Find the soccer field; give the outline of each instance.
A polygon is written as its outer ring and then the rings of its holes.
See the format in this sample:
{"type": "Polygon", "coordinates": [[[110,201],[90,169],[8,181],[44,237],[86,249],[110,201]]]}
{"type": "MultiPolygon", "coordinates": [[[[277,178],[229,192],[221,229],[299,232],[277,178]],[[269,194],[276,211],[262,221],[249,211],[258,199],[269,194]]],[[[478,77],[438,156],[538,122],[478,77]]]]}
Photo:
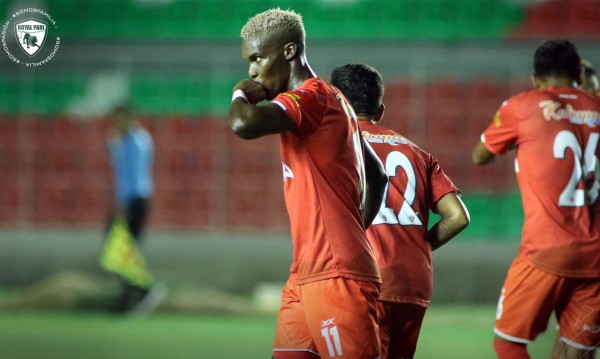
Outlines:
{"type": "MultiPolygon", "coordinates": [[[[276,318],[272,316],[219,316],[211,315],[157,314],[144,319],[127,319],[98,313],[68,312],[1,312],[0,317],[0,359],[29,359],[36,358],[59,359],[157,359],[218,358],[223,359],[244,358],[248,359],[269,358],[274,327],[276,318]]],[[[464,358],[494,358],[491,342],[495,308],[491,306],[433,306],[426,316],[415,358],[464,358]]],[[[548,358],[555,330],[550,330],[529,347],[532,358],[548,358]]]]}

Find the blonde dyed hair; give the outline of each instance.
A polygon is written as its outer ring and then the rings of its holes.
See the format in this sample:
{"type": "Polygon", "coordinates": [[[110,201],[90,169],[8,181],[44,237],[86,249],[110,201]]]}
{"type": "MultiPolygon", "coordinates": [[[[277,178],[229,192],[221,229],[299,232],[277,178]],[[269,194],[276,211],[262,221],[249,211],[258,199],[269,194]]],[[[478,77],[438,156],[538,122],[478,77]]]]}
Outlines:
{"type": "Polygon", "coordinates": [[[290,42],[295,42],[298,46],[298,52],[300,55],[304,53],[305,43],[305,31],[301,15],[291,10],[283,10],[279,8],[273,8],[258,14],[248,20],[241,31],[241,37],[245,40],[252,38],[266,36],[270,39],[274,39],[283,44],[290,42]]]}

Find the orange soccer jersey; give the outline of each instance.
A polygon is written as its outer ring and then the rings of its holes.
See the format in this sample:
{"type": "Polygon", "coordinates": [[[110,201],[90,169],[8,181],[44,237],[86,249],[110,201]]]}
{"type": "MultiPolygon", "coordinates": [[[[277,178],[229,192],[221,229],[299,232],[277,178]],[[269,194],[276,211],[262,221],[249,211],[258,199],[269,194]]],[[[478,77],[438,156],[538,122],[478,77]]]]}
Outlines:
{"type": "Polygon", "coordinates": [[[433,156],[393,131],[367,121],[360,122],[363,137],[371,146],[383,163],[389,177],[389,183],[386,189],[386,194],[380,210],[367,232],[370,241],[374,249],[382,277],[382,287],[379,300],[412,304],[429,307],[432,289],[432,274],[431,245],[427,240],[429,210],[443,195],[459,191],[445,174],[433,156]]]}
{"type": "Polygon", "coordinates": [[[365,183],[363,143],[358,128],[357,120],[351,115],[351,108],[338,90],[316,77],[304,82],[298,89],[280,94],[272,101],[282,108],[297,125],[296,131],[282,133],[280,143],[284,182],[284,193],[291,226],[293,250],[293,260],[290,270],[297,285],[335,277],[376,282],[380,282],[379,273],[375,259],[364,230],[361,211],[363,200],[365,183]]]}
{"type": "Polygon", "coordinates": [[[515,168],[522,197],[525,218],[522,234],[522,241],[519,256],[542,270],[558,276],[575,277],[600,277],[600,205],[598,199],[600,188],[600,168],[598,143],[600,138],[600,104],[597,98],[576,89],[549,89],[524,92],[507,100],[500,108],[493,121],[483,134],[482,141],[493,154],[502,154],[515,145],[517,149],[515,168]]]}

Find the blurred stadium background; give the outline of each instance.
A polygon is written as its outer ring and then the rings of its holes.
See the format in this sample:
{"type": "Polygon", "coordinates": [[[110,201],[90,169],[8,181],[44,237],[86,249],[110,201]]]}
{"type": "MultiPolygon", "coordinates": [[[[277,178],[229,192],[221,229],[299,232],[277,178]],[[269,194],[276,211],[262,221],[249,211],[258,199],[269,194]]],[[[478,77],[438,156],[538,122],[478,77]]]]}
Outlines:
{"type": "MultiPolygon", "coordinates": [[[[483,169],[471,165],[470,150],[502,101],[510,95],[529,87],[533,49],[544,39],[563,36],[575,41],[583,58],[600,64],[600,0],[171,0],[0,0],[0,18],[5,22],[14,11],[27,7],[43,8],[55,19],[62,42],[55,58],[37,69],[17,65],[0,53],[0,358],[33,358],[44,352],[48,358],[190,358],[268,357],[274,321],[273,314],[257,315],[287,275],[291,249],[283,197],[277,137],[246,142],[231,135],[225,118],[233,85],[248,74],[240,55],[239,31],[249,17],[270,7],[291,8],[303,14],[307,32],[307,53],[312,67],[325,79],[334,67],[350,62],[365,62],[379,69],[386,82],[384,124],[399,131],[434,154],[461,191],[473,218],[469,228],[435,255],[434,305],[426,318],[418,355],[423,358],[492,358],[490,344],[495,302],[507,268],[518,247],[522,213],[510,155],[483,169]],[[89,306],[115,292],[109,277],[98,270],[97,259],[112,191],[112,180],[104,140],[109,123],[105,116],[113,105],[128,98],[155,139],[155,194],[144,249],[156,277],[168,285],[171,293],[157,314],[141,324],[87,312],[62,311],[89,306]],[[23,311],[34,308],[61,309],[43,313],[23,311]],[[95,354],[80,354],[90,347],[95,354]],[[196,318],[175,313],[195,313],[196,318]]],[[[541,341],[539,355],[548,356],[551,334],[541,341]]]]}

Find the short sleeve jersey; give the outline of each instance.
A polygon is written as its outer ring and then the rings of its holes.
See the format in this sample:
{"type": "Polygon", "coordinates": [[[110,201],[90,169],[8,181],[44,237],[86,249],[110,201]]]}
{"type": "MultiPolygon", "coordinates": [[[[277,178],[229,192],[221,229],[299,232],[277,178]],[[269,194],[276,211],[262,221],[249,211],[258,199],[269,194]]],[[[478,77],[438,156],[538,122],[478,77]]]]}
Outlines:
{"type": "Polygon", "coordinates": [[[111,140],[108,145],[113,169],[115,184],[115,192],[117,203],[122,206],[127,206],[129,202],[135,198],[147,198],[151,197],[153,189],[152,173],[153,153],[154,151],[152,139],[147,130],[140,126],[136,126],[115,140],[111,140]]]}
{"type": "Polygon", "coordinates": [[[430,302],[432,290],[432,274],[431,245],[427,238],[428,229],[429,211],[438,200],[450,192],[458,192],[457,188],[445,174],[435,158],[396,132],[367,121],[361,121],[360,125],[363,137],[371,146],[384,165],[389,179],[384,200],[377,216],[367,231],[368,237],[372,245],[381,271],[382,285],[379,300],[413,304],[427,307],[430,302]]]}
{"type": "Polygon", "coordinates": [[[600,204],[598,198],[600,187],[599,139],[600,135],[600,104],[598,99],[576,89],[550,88],[546,90],[528,91],[515,96],[504,102],[491,123],[482,136],[482,141],[489,151],[497,155],[503,154],[511,148],[516,147],[515,169],[522,197],[525,218],[519,255],[540,269],[556,275],[570,277],[600,277],[600,204]]]}
{"type": "Polygon", "coordinates": [[[347,101],[338,90],[318,78],[311,78],[295,90],[280,94],[272,101],[281,107],[297,125],[297,130],[281,133],[280,145],[283,170],[285,200],[290,220],[293,249],[293,260],[290,270],[297,285],[335,277],[380,282],[379,271],[363,225],[361,210],[365,185],[363,142],[358,129],[358,123],[347,101]]]}

